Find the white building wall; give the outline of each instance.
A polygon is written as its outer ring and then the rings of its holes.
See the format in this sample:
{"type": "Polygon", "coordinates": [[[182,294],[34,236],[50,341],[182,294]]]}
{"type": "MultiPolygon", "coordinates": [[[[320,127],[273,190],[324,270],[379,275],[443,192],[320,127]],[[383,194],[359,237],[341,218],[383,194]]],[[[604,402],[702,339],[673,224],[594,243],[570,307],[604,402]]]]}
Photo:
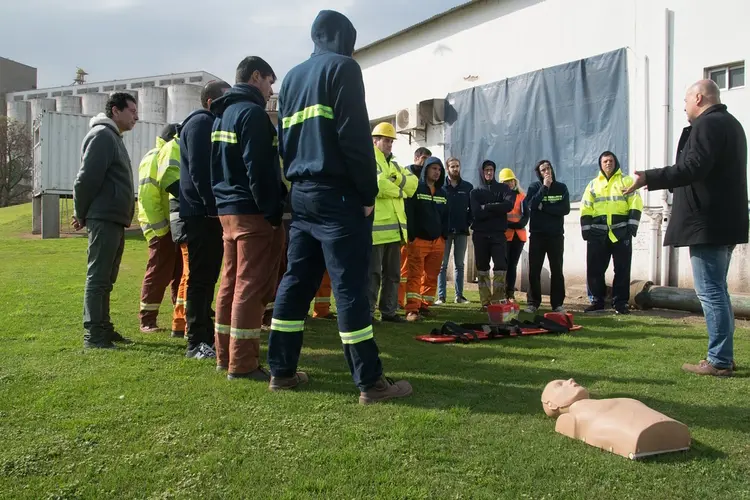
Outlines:
{"type": "MultiPolygon", "coordinates": [[[[430,98],[444,98],[448,93],[614,50],[627,46],[630,114],[630,145],[628,170],[660,167],[672,162],[681,130],[686,124],[683,100],[686,87],[704,76],[704,68],[739,61],[750,62],[750,32],[744,28],[750,14],[750,3],[745,0],[715,0],[709,9],[699,0],[485,0],[354,54],[362,68],[366,86],[368,110],[371,119],[393,116],[398,110],[430,98]],[[668,38],[672,47],[668,78],[667,51],[668,38]],[[667,8],[671,13],[668,29],[667,8]]],[[[659,281],[661,260],[660,233],[644,214],[639,236],[634,245],[633,278],[659,281]]],[[[580,237],[578,203],[566,221],[566,255],[565,270],[569,283],[583,282],[585,275],[585,244],[580,237]]],[[[435,128],[428,128],[426,138],[410,143],[406,135],[394,144],[394,152],[403,164],[411,163],[412,151],[423,144],[443,158],[442,131],[434,137],[435,128]]],[[[730,285],[734,291],[750,291],[750,252],[746,245],[737,249],[730,274],[730,285]]],[[[722,100],[750,133],[750,91],[746,87],[722,92],[722,100]]],[[[674,251],[674,285],[693,286],[687,250],[674,251]]],[[[658,218],[662,200],[661,192],[643,192],[644,202],[658,218]]]]}

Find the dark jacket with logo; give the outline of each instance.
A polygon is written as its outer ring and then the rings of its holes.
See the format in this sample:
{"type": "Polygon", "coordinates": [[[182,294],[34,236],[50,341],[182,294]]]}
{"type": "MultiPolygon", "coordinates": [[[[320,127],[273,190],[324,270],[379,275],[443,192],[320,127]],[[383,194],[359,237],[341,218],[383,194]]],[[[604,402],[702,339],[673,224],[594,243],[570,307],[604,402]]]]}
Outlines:
{"type": "Polygon", "coordinates": [[[355,199],[363,206],[373,206],[378,191],[376,163],[365,101],[365,90],[360,66],[352,57],[357,33],[350,21],[338,12],[324,10],[320,12],[312,27],[312,38],[316,48],[310,59],[291,69],[284,78],[278,99],[279,151],[283,160],[286,178],[294,184],[300,184],[303,189],[318,184],[336,188],[341,194],[355,199]]]}
{"type": "Polygon", "coordinates": [[[262,214],[273,226],[279,226],[282,218],[284,199],[276,141],[276,131],[265,110],[265,99],[256,87],[246,84],[236,84],[222,96],[212,102],[211,110],[216,117],[212,132],[212,154],[211,169],[212,187],[219,215],[251,215],[262,214]]]}
{"type": "Polygon", "coordinates": [[[503,235],[507,227],[507,214],[514,208],[516,193],[503,183],[499,183],[494,179],[488,182],[481,178],[481,184],[470,192],[470,203],[473,220],[472,228],[475,233],[498,235],[503,235]]]}
{"type": "Polygon", "coordinates": [[[744,129],[738,120],[728,112],[726,105],[718,104],[709,108],[684,129],[679,141],[675,165],[663,168],[646,170],[646,183],[649,190],[670,189],[674,194],[672,212],[663,245],[676,247],[702,244],[715,245],[730,245],[747,243],[749,226],[747,183],[747,140],[744,129]]]}
{"type": "Polygon", "coordinates": [[[468,235],[472,217],[470,205],[470,193],[474,186],[461,178],[455,187],[451,184],[450,180],[447,176],[443,187],[448,201],[449,223],[449,234],[468,235]]]}
{"type": "Polygon", "coordinates": [[[539,167],[535,168],[536,175],[539,180],[534,182],[529,186],[524,203],[530,216],[529,230],[531,234],[564,235],[564,217],[570,213],[570,201],[568,188],[565,184],[557,181],[554,170],[551,165],[553,183],[547,188],[543,183],[543,177],[539,171],[539,167]]]}
{"type": "Polygon", "coordinates": [[[426,160],[421,172],[420,181],[416,191],[412,197],[405,200],[405,206],[407,218],[407,225],[409,241],[413,241],[418,238],[424,240],[431,241],[441,237],[446,238],[449,230],[449,215],[445,190],[439,187],[444,184],[445,170],[441,161],[435,157],[431,157],[426,160]],[[426,174],[433,163],[439,165],[441,170],[440,176],[434,185],[434,193],[426,181],[426,174]]]}
{"type": "Polygon", "coordinates": [[[179,213],[180,217],[203,216],[213,216],[217,215],[214,195],[211,186],[211,135],[214,119],[214,115],[206,109],[200,109],[189,114],[182,123],[179,134],[180,142],[180,208],[179,213]]]}

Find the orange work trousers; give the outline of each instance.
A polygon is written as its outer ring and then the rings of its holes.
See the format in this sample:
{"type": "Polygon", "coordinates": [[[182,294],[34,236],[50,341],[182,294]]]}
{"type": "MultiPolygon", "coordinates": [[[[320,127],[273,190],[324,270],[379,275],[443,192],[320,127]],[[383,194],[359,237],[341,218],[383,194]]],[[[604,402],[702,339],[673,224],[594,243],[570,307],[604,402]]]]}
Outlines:
{"type": "Polygon", "coordinates": [[[408,254],[407,245],[403,245],[401,248],[401,256],[400,263],[401,261],[400,281],[398,291],[398,303],[399,307],[405,307],[405,302],[406,292],[408,277],[408,254]]]}
{"type": "Polygon", "coordinates": [[[314,298],[314,305],[313,318],[327,317],[330,313],[331,293],[331,281],[328,272],[326,271],[323,276],[320,286],[314,298]]]}
{"type": "Polygon", "coordinates": [[[406,312],[417,312],[421,309],[426,309],[434,303],[438,276],[442,264],[445,242],[442,237],[431,241],[417,238],[407,245],[408,257],[408,269],[406,299],[406,312]]]}
{"type": "Polygon", "coordinates": [[[182,273],[179,285],[173,313],[172,327],[172,331],[185,333],[186,327],[185,309],[187,289],[187,283],[189,275],[188,258],[188,251],[186,242],[179,245],[181,251],[182,265],[182,273]]]}

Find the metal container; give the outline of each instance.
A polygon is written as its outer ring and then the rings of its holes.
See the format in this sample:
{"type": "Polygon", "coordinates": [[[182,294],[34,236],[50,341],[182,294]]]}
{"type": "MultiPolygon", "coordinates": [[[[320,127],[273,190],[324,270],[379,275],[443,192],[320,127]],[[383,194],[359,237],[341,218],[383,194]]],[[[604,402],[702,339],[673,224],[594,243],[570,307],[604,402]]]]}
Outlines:
{"type": "Polygon", "coordinates": [[[106,104],[109,98],[109,94],[99,93],[93,93],[89,94],[85,94],[81,96],[81,100],[82,114],[88,116],[94,116],[105,111],[106,104]]]}
{"type": "MultiPolygon", "coordinates": [[[[87,116],[47,112],[42,114],[41,118],[34,128],[35,145],[34,150],[34,195],[47,194],[68,195],[72,194],[73,184],[80,166],[81,146],[83,139],[90,129],[89,124],[91,118],[87,116]]],[[[134,193],[137,193],[138,183],[138,166],[143,156],[154,146],[156,138],[165,124],[139,121],[133,130],[124,134],[123,139],[130,157],[134,184],[134,193]]]]}
{"type": "Polygon", "coordinates": [[[81,97],[77,96],[58,96],[60,97],[55,97],[56,107],[55,111],[61,113],[78,114],[82,114],[82,106],[81,97]]]}
{"type": "Polygon", "coordinates": [[[35,99],[30,100],[31,106],[31,113],[32,123],[36,121],[41,113],[44,111],[50,111],[54,112],[56,109],[56,103],[55,99],[45,98],[35,99]]]}
{"type": "Polygon", "coordinates": [[[178,84],[167,87],[167,98],[168,102],[167,113],[167,119],[168,123],[179,123],[193,111],[201,107],[200,97],[202,89],[200,86],[185,84],[178,84]]]}
{"type": "Polygon", "coordinates": [[[167,119],[167,89],[158,87],[148,87],[139,90],[137,99],[138,101],[138,111],[139,119],[147,122],[162,123],[166,123],[167,119]]]}
{"type": "Polygon", "coordinates": [[[29,101],[8,101],[6,107],[7,113],[7,117],[25,125],[30,134],[32,121],[31,114],[31,105],[29,101]]]}

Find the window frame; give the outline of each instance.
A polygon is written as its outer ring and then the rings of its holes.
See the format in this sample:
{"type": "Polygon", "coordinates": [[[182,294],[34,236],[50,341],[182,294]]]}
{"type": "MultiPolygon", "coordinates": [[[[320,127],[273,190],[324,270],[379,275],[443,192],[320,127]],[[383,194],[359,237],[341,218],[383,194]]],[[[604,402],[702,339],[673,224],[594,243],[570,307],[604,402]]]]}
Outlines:
{"type": "Polygon", "coordinates": [[[746,81],[743,85],[730,86],[730,71],[741,68],[746,71],[745,60],[726,64],[704,68],[704,78],[713,80],[712,75],[720,71],[724,73],[725,86],[718,88],[722,91],[726,91],[745,88],[747,85],[746,81]]]}

